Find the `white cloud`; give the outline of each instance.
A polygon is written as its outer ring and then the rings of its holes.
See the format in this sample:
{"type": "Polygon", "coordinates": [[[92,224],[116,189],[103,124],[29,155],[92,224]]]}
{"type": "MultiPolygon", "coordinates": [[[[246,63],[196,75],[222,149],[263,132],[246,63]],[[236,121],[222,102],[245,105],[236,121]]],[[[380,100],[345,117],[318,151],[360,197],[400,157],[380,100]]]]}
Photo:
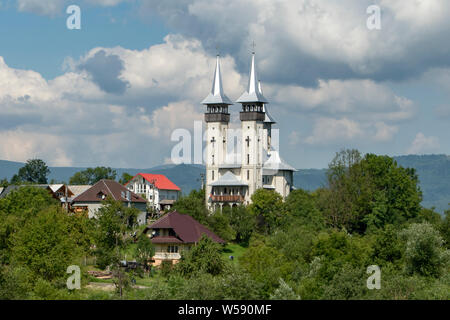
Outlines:
{"type": "Polygon", "coordinates": [[[450,25],[450,2],[446,0],[425,1],[383,0],[378,2],[382,11],[381,30],[375,31],[368,30],[366,26],[367,15],[366,8],[374,4],[372,0],[355,1],[351,0],[291,0],[285,1],[263,0],[230,0],[224,1],[190,0],[171,2],[153,1],[142,2],[141,14],[158,12],[173,29],[186,35],[198,38],[209,50],[214,51],[217,43],[227,52],[238,54],[241,67],[245,65],[252,40],[256,40],[258,56],[261,60],[262,74],[267,80],[312,85],[318,79],[373,77],[377,79],[403,79],[421,73],[431,67],[438,65],[449,66],[450,62],[449,54],[450,44],[446,39],[450,25]],[[282,71],[284,80],[277,76],[277,71],[282,71]]]}
{"type": "Polygon", "coordinates": [[[411,145],[407,151],[408,154],[420,154],[436,152],[439,148],[440,146],[438,138],[433,136],[427,137],[421,132],[418,132],[414,140],[411,145]]]}
{"type": "Polygon", "coordinates": [[[338,142],[343,142],[350,141],[363,134],[363,130],[357,122],[344,118],[340,119],[324,118],[318,118],[315,123],[312,135],[308,136],[304,141],[308,144],[324,144],[338,142]]]}

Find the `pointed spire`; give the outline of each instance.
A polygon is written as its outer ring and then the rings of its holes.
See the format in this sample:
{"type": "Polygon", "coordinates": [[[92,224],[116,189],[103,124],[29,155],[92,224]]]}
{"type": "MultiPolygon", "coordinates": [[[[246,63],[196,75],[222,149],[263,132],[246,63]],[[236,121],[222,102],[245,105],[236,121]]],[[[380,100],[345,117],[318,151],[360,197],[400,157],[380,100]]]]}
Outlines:
{"type": "Polygon", "coordinates": [[[211,91],[207,97],[202,101],[202,104],[224,104],[231,105],[233,104],[229,98],[224,94],[223,90],[221,73],[220,68],[220,62],[219,55],[217,55],[216,62],[216,66],[213,83],[211,91]]]}
{"type": "Polygon", "coordinates": [[[249,77],[248,87],[247,91],[243,93],[239,99],[235,102],[243,103],[250,102],[257,102],[268,103],[268,102],[264,96],[259,92],[257,80],[257,74],[255,64],[255,54],[253,51],[252,56],[251,67],[249,77]]]}
{"type": "MultiPolygon", "coordinates": [[[[273,123],[273,124],[277,123],[275,121],[269,113],[266,104],[263,104],[263,112],[265,112],[265,118],[264,122],[269,123],[273,123]]],[[[261,95],[263,95],[263,93],[261,85],[261,81],[259,79],[258,81],[258,90],[261,95]]]]}

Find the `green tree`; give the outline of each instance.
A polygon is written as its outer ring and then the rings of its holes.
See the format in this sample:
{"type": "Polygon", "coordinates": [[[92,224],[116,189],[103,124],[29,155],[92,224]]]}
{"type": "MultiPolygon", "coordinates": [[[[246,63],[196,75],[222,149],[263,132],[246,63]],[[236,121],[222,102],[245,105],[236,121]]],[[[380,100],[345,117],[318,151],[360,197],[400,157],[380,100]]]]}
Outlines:
{"type": "Polygon", "coordinates": [[[442,273],[448,267],[450,255],[450,251],[444,247],[444,242],[438,231],[433,228],[431,224],[427,223],[423,223],[419,224],[413,224],[403,231],[401,235],[406,241],[405,259],[406,265],[406,271],[410,274],[416,273],[423,276],[439,277],[442,273]]]}
{"type": "Polygon", "coordinates": [[[126,172],[123,173],[122,174],[121,179],[119,181],[120,184],[124,185],[128,182],[134,177],[126,172]]]}
{"type": "Polygon", "coordinates": [[[211,227],[213,232],[220,236],[224,240],[228,242],[235,239],[235,233],[233,229],[230,224],[231,222],[231,218],[230,214],[232,209],[228,207],[224,207],[222,212],[218,209],[208,218],[209,224],[211,227]]]}
{"type": "Polygon", "coordinates": [[[103,269],[109,266],[112,270],[115,278],[114,282],[121,298],[123,294],[123,289],[129,285],[128,277],[122,269],[120,262],[122,258],[122,253],[133,239],[130,235],[136,224],[136,220],[138,213],[138,209],[125,207],[122,202],[113,200],[109,197],[103,202],[103,206],[97,212],[95,240],[97,261],[98,266],[103,269]]]}
{"type": "Polygon", "coordinates": [[[0,187],[6,188],[7,186],[8,188],[9,183],[7,179],[5,178],[3,179],[1,179],[0,182],[0,187]]]}
{"type": "Polygon", "coordinates": [[[450,210],[447,210],[445,213],[445,217],[442,223],[440,228],[441,234],[444,240],[447,247],[448,248],[450,249],[450,210]]]}
{"type": "Polygon", "coordinates": [[[236,242],[242,245],[246,246],[248,245],[254,229],[256,225],[255,217],[251,214],[246,206],[240,205],[242,206],[233,207],[230,213],[230,227],[234,230],[235,234],[235,238],[236,242]]]}
{"type": "Polygon", "coordinates": [[[337,154],[329,166],[328,175],[329,188],[321,193],[320,206],[324,213],[327,223],[331,226],[337,228],[345,228],[352,232],[364,233],[368,229],[382,228],[387,224],[401,224],[419,215],[422,195],[418,185],[418,178],[414,169],[399,167],[393,159],[387,156],[379,156],[367,153],[363,159],[357,150],[344,150],[337,154]]]}
{"type": "Polygon", "coordinates": [[[72,237],[70,217],[63,213],[59,207],[51,207],[41,212],[33,218],[27,221],[23,227],[18,232],[14,234],[12,250],[12,265],[26,266],[36,277],[51,281],[65,278],[67,267],[78,262],[81,252],[72,237]]]}
{"type": "Polygon", "coordinates": [[[271,300],[299,300],[301,299],[299,295],[297,295],[294,291],[284,280],[280,278],[279,281],[279,286],[270,297],[271,300]]]}
{"type": "Polygon", "coordinates": [[[20,168],[17,175],[14,176],[11,180],[13,184],[17,184],[25,182],[32,183],[43,184],[47,184],[47,176],[49,175],[50,171],[44,161],[40,159],[31,159],[27,161],[24,167],[20,168]]]}
{"type": "Polygon", "coordinates": [[[173,209],[183,214],[187,214],[189,215],[199,222],[206,225],[208,224],[208,220],[209,212],[205,205],[205,190],[197,190],[193,189],[188,196],[184,196],[179,198],[173,205],[173,209]]]}
{"type": "Polygon", "coordinates": [[[197,244],[193,246],[190,250],[182,252],[180,261],[175,267],[178,273],[183,276],[188,277],[201,273],[208,273],[212,275],[219,275],[225,270],[225,262],[221,255],[222,248],[220,244],[216,243],[204,234],[197,244]]]}
{"type": "Polygon", "coordinates": [[[69,184],[74,185],[92,185],[103,179],[111,180],[115,180],[117,175],[117,171],[108,167],[97,167],[95,168],[88,168],[85,170],[76,173],[69,179],[69,184]]]}
{"type": "Polygon", "coordinates": [[[135,257],[137,262],[143,265],[145,272],[149,272],[150,268],[149,263],[155,253],[155,249],[149,237],[144,234],[141,234],[138,238],[137,243],[134,254],[135,257]]]}
{"type": "Polygon", "coordinates": [[[4,198],[0,200],[0,263],[9,264],[13,237],[15,233],[22,229],[26,222],[32,219],[44,210],[52,206],[59,206],[58,202],[52,197],[47,190],[30,186],[26,186],[13,191],[4,198]]]}
{"type": "Polygon", "coordinates": [[[283,210],[283,205],[282,198],[280,194],[273,190],[261,189],[257,189],[251,197],[252,202],[249,206],[250,211],[258,220],[258,225],[261,229],[270,234],[276,226],[278,226],[283,215],[282,208],[283,210]]]}
{"type": "Polygon", "coordinates": [[[313,227],[317,230],[319,230],[323,228],[325,224],[324,218],[317,205],[317,195],[311,193],[307,191],[300,189],[295,190],[291,191],[284,204],[285,210],[287,213],[298,219],[297,221],[303,225],[309,225],[313,227]]]}
{"type": "Polygon", "coordinates": [[[291,277],[295,266],[285,258],[285,256],[276,249],[267,245],[262,242],[256,241],[258,242],[251,242],[250,246],[239,259],[239,262],[243,269],[247,272],[259,283],[263,286],[263,294],[266,299],[272,294],[279,283],[279,279],[280,277],[287,280],[291,277]]]}

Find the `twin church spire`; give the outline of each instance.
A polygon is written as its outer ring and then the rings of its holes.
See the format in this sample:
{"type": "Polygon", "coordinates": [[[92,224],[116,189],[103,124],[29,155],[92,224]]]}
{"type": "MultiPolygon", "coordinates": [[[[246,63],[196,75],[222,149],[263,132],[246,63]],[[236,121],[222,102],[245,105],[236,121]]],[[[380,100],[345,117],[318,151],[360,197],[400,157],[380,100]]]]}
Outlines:
{"type": "MultiPolygon", "coordinates": [[[[239,103],[260,103],[267,104],[268,102],[264,96],[261,89],[261,84],[258,78],[255,63],[255,54],[253,51],[252,56],[251,65],[248,84],[247,90],[242,94],[236,102],[239,103]]],[[[212,104],[216,104],[231,105],[233,104],[229,98],[225,95],[223,89],[219,55],[217,55],[216,62],[216,67],[214,75],[213,83],[211,91],[208,95],[201,103],[207,105],[212,104]]]]}

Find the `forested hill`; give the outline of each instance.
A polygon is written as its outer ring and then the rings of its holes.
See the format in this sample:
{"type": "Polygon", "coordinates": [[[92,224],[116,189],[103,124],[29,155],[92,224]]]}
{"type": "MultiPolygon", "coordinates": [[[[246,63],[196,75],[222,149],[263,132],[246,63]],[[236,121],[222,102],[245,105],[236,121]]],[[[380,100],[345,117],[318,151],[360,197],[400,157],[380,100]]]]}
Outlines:
{"type": "MultiPolygon", "coordinates": [[[[398,164],[404,167],[416,168],[420,181],[420,186],[423,192],[424,197],[423,206],[428,207],[435,207],[438,212],[442,213],[449,208],[450,196],[450,156],[442,155],[410,155],[404,156],[394,157],[398,164]]],[[[122,168],[116,169],[118,174],[119,179],[124,171],[134,176],[139,172],[143,172],[164,174],[181,188],[184,194],[188,193],[193,189],[200,188],[201,183],[200,174],[204,172],[204,167],[199,165],[167,165],[144,169],[122,168]]],[[[295,187],[310,190],[314,190],[326,184],[326,179],[325,177],[326,169],[299,169],[294,176],[295,187]]],[[[85,169],[86,168],[66,167],[50,167],[51,172],[49,176],[49,180],[53,179],[59,182],[67,182],[74,173],[85,169]]],[[[24,165],[23,163],[6,161],[0,160],[0,179],[5,178],[10,179],[24,165]]]]}

